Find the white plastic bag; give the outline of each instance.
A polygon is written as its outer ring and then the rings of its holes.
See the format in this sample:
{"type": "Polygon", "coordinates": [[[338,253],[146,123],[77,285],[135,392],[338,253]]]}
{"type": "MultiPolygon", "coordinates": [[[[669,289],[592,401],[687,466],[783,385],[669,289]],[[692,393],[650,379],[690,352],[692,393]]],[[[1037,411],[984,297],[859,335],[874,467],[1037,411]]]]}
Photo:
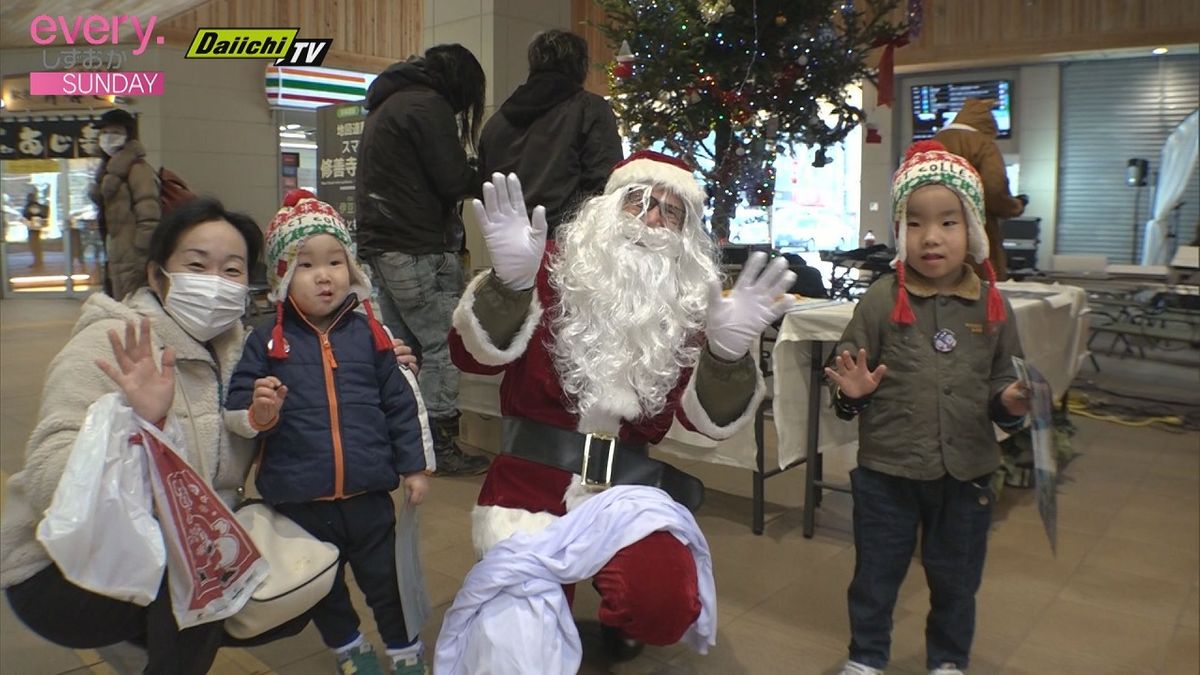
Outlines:
{"type": "Polygon", "coordinates": [[[143,424],[134,444],[144,446],[153,488],[154,502],[169,560],[167,572],[173,614],[180,629],[227,618],[239,612],[268,574],[269,567],[240,523],[204,479],[173,450],[171,441],[156,427],[143,424]]]}
{"type": "Polygon", "coordinates": [[[152,499],[145,453],[129,441],[138,428],[133,412],[116,392],[101,397],[89,407],[45,517],[39,524],[36,535],[67,580],[92,592],[145,606],[158,595],[166,559],[166,554],[161,530],[152,512],[152,499]]]}
{"type": "Polygon", "coordinates": [[[398,582],[408,639],[415,640],[420,636],[420,632],[431,613],[431,603],[428,595],[419,553],[418,520],[417,507],[408,502],[405,489],[401,488],[396,494],[400,504],[395,529],[395,551],[398,582]]]}

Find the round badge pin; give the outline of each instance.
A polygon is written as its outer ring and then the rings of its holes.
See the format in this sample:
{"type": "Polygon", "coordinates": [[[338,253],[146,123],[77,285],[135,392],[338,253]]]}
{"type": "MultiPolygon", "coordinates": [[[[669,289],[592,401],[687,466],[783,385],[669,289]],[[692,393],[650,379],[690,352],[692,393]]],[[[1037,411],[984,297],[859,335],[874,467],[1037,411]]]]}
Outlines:
{"type": "Polygon", "coordinates": [[[948,353],[954,350],[957,345],[957,340],[955,335],[950,329],[941,329],[935,335],[933,339],[933,346],[939,352],[944,353],[948,353]]]}

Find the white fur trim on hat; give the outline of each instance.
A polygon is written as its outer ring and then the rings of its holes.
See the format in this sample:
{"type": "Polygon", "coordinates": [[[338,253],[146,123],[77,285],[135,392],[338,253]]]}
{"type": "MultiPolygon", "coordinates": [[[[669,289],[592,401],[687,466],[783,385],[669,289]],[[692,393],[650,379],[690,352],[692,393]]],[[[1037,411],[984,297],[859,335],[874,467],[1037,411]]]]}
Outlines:
{"type": "Polygon", "coordinates": [[[669,162],[669,158],[663,155],[643,151],[630,156],[625,162],[618,164],[610,176],[605,189],[605,194],[611,194],[624,187],[635,184],[656,185],[663,185],[690,203],[692,209],[698,216],[702,213],[706,194],[691,172],[669,162]]]}

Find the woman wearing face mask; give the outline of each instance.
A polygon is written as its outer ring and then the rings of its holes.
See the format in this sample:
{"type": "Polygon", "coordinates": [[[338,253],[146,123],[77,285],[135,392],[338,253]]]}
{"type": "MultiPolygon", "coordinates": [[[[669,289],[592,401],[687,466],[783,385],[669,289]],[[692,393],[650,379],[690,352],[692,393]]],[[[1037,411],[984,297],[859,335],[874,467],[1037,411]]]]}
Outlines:
{"type": "Polygon", "coordinates": [[[220,621],[178,631],[164,580],[158,598],[145,608],[86,591],[65,580],[33,533],[52,497],[89,405],[105,393],[121,390],[134,412],[155,423],[173,415],[188,441],[180,453],[231,506],[244,479],[254,450],[248,442],[225,432],[221,409],[225,386],[239,359],[243,342],[242,316],[247,293],[247,271],[260,255],[262,233],[249,216],[227,212],[217,200],[200,198],[179,207],[154,231],[148,247],[149,288],[141,288],[120,303],[100,293],[90,296],[69,342],[52,361],[47,372],[38,422],[28,442],[24,469],[10,477],[0,533],[0,580],[15,614],[40,636],[64,647],[94,649],[129,641],[145,646],[149,662],[143,672],[168,674],[207,673],[223,636],[220,621]]]}
{"type": "MultiPolygon", "coordinates": [[[[0,532],[0,588],[4,588],[14,613],[36,634],[59,645],[77,649],[97,649],[119,672],[180,675],[207,673],[224,636],[220,621],[178,631],[174,620],[165,581],[156,600],[145,608],[90,592],[67,582],[33,534],[52,498],[89,405],[105,393],[121,391],[131,408],[144,419],[161,424],[173,416],[184,433],[186,446],[177,450],[232,507],[255,450],[250,442],[226,432],[222,412],[229,378],[240,358],[244,340],[242,317],[247,295],[247,272],[261,256],[262,232],[249,216],[228,211],[214,198],[196,198],[173,211],[152,234],[145,269],[150,283],[119,302],[97,293],[87,300],[69,342],[53,359],[47,371],[38,422],[27,444],[24,468],[9,479],[0,532]]],[[[398,342],[393,347],[399,362],[416,369],[411,349],[398,342]]],[[[303,628],[303,621],[296,621],[293,633],[303,628]]]]}
{"type": "Polygon", "coordinates": [[[161,218],[159,188],[155,171],[145,160],[146,150],[137,139],[135,121],[132,114],[115,108],[101,115],[99,143],[104,158],[89,194],[98,207],[100,231],[105,237],[108,260],[108,279],[111,285],[110,295],[119,300],[146,284],[146,264],[151,237],[161,218]]]}

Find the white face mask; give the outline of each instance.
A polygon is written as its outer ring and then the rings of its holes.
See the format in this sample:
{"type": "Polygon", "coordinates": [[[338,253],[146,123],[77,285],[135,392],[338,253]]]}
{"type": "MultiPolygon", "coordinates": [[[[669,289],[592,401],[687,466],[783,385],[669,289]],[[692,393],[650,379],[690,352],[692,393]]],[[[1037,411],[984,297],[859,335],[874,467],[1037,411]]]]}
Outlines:
{"type": "Polygon", "coordinates": [[[121,150],[127,141],[127,135],[119,133],[101,133],[99,137],[99,143],[100,147],[105,153],[111,157],[121,150]]]}
{"type": "Polygon", "coordinates": [[[239,321],[244,313],[248,286],[214,275],[186,273],[164,273],[171,281],[164,304],[165,311],[190,335],[201,342],[206,342],[227,331],[239,321]]]}

